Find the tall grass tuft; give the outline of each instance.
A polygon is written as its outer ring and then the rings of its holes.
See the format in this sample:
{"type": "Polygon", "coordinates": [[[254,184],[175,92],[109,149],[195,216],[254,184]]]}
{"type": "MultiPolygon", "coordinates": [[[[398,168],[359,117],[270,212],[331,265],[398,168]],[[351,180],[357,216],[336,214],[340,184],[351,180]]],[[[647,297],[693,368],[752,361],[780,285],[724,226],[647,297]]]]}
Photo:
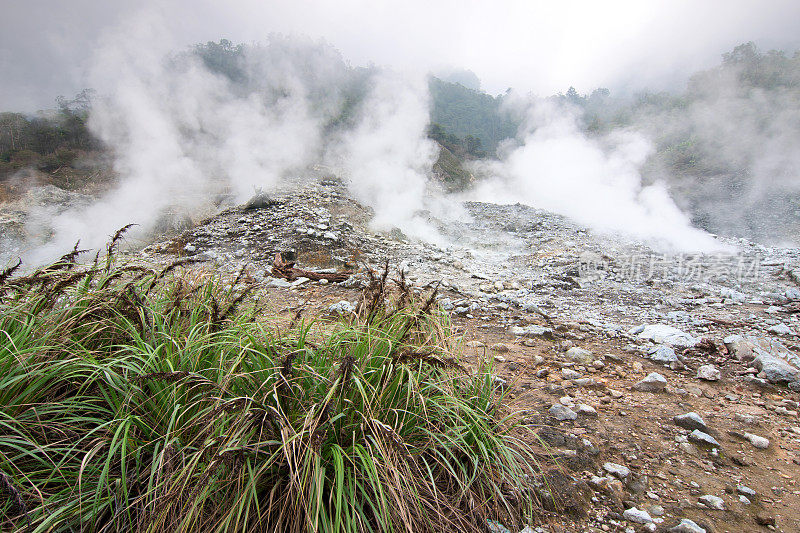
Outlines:
{"type": "Polygon", "coordinates": [[[358,317],[350,321],[281,321],[278,317],[255,315],[254,287],[238,283],[227,287],[218,276],[190,276],[180,263],[158,271],[108,260],[100,267],[76,267],[70,255],[67,268],[46,268],[24,277],[5,276],[0,284],[0,507],[5,527],[25,531],[317,531],[485,531],[489,518],[517,528],[530,521],[534,509],[529,483],[535,474],[529,449],[511,435],[512,424],[499,416],[498,399],[488,368],[468,374],[449,347],[449,323],[428,298],[419,302],[401,278],[391,283],[386,272],[373,276],[358,317]]]}

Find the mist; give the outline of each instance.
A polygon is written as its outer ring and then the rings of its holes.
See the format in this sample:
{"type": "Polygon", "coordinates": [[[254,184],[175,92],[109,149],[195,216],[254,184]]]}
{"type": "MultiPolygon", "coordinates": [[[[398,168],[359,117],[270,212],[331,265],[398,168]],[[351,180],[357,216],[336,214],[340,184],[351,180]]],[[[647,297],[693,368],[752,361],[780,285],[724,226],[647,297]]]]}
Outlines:
{"type": "Polygon", "coordinates": [[[445,221],[465,214],[455,199],[448,199],[431,181],[431,169],[438,156],[439,148],[426,134],[429,118],[429,97],[425,77],[408,73],[389,72],[379,72],[373,81],[371,92],[362,105],[356,127],[335,140],[329,154],[331,161],[342,169],[348,187],[356,199],[373,209],[375,215],[371,223],[374,230],[387,231],[397,228],[410,237],[444,245],[446,240],[427,219],[430,214],[445,221]]]}
{"type": "Polygon", "coordinates": [[[601,138],[590,138],[579,127],[579,111],[546,100],[534,99],[526,104],[526,117],[516,140],[500,148],[501,155],[498,161],[476,163],[476,172],[486,177],[469,197],[497,203],[523,203],[562,214],[599,231],[623,234],[645,240],[665,250],[685,250],[708,251],[722,248],[710,235],[691,226],[689,219],[675,204],[662,182],[644,186],[640,169],[653,150],[652,143],[642,134],[631,131],[615,131],[601,138]]]}
{"type": "MultiPolygon", "coordinates": [[[[89,128],[111,150],[119,184],[88,207],[71,209],[50,217],[54,235],[23,258],[34,265],[56,257],[80,239],[82,248],[99,248],[119,226],[137,224],[128,234],[133,240],[146,240],[154,227],[177,220],[198,220],[217,211],[220,205],[240,204],[258,192],[273,193],[300,185],[307,166],[322,162],[336,166],[355,198],[373,209],[375,230],[399,229],[411,237],[442,242],[440,237],[418,212],[436,207],[427,178],[439,147],[426,136],[429,105],[425,75],[377,68],[352,70],[330,44],[303,37],[270,36],[264,43],[241,47],[226,44],[222,52],[236,55],[235,71],[224,75],[209,69],[198,53],[171,51],[163,20],[147,15],[124,24],[101,47],[93,60],[92,83],[100,95],[90,113],[89,128]],[[353,77],[365,77],[367,94],[347,116],[348,123],[331,130],[331,120],[340,120],[353,77]]],[[[30,228],[30,233],[41,233],[41,228],[30,228]]],[[[43,212],[35,220],[47,218],[43,212]]]]}
{"type": "Polygon", "coordinates": [[[511,2],[488,9],[476,4],[412,4],[392,9],[357,1],[329,7],[302,2],[294,6],[244,3],[223,9],[207,1],[191,5],[174,0],[158,5],[124,3],[95,11],[89,3],[78,3],[73,13],[33,23],[47,2],[30,9],[11,8],[1,38],[0,64],[9,75],[0,85],[0,94],[11,107],[46,106],[43,95],[91,86],[97,93],[87,125],[112,156],[117,184],[91,205],[56,213],[47,210],[32,217],[28,233],[41,235],[44,221],[55,230],[45,246],[30,249],[24,260],[36,264],[60,255],[80,238],[82,248],[99,248],[118,227],[135,222],[130,238],[144,240],[166,221],[197,220],[262,191],[273,193],[297,186],[309,165],[323,163],[335,168],[355,198],[373,209],[375,231],[400,230],[409,237],[446,245],[429,217],[446,221],[466,216],[457,196],[444,194],[431,171],[441,148],[427,134],[432,103],[427,84],[428,73],[471,69],[470,83],[507,96],[503,106],[521,123],[517,134],[484,158],[466,163],[480,179],[466,197],[495,202],[521,202],[560,213],[596,230],[641,239],[662,250],[717,250],[720,243],[704,230],[769,240],[771,227],[753,228],[753,216],[798,193],[800,106],[794,88],[744,90],[734,69],[692,80],[680,105],[655,108],[635,104],[645,86],[681,95],[691,72],[717,64],[722,52],[750,39],[791,50],[800,8],[792,2],[772,1],[769,9],[746,2],[729,2],[723,10],[680,3],[619,3],[599,9],[551,8],[511,2]],[[540,95],[563,91],[570,84],[587,93],[599,86],[609,87],[617,102],[605,111],[625,114],[624,121],[611,116],[599,130],[586,127],[592,110],[540,95]],[[702,169],[679,170],[671,158],[686,137],[708,165],[702,169]],[[44,32],[41,62],[19,50],[23,32],[44,32]],[[213,61],[215,52],[236,58],[222,68],[213,61]],[[676,40],[673,29],[686,26],[687,36],[676,40]],[[224,35],[236,40],[213,43],[224,35]]]}
{"type": "Polygon", "coordinates": [[[114,229],[130,223],[138,224],[131,237],[144,236],[162,217],[188,217],[194,219],[214,211],[214,199],[226,194],[236,201],[244,200],[258,188],[274,189],[285,172],[308,161],[319,143],[318,118],[313,115],[301,83],[291,70],[284,68],[275,83],[290,88],[280,99],[270,102],[254,93],[236,94],[227,79],[208,71],[194,54],[167,55],[161,39],[162,31],[158,20],[143,18],[123,28],[117,38],[103,46],[96,56],[92,74],[95,85],[102,96],[92,109],[89,121],[90,130],[114,153],[114,170],[120,176],[119,185],[87,209],[65,211],[52,222],[55,234],[46,247],[37,250],[41,257],[52,256],[80,238],[83,247],[94,248],[100,246],[114,229]]]}
{"type": "Polygon", "coordinates": [[[645,106],[632,117],[631,127],[655,140],[663,150],[650,161],[649,174],[655,179],[665,179],[671,181],[674,195],[684,209],[693,213],[695,222],[713,231],[774,244],[798,243],[800,224],[800,205],[797,200],[800,189],[800,104],[796,84],[800,71],[800,56],[759,51],[754,45],[744,44],[727,54],[721,66],[699,73],[692,78],[686,91],[675,105],[645,106]]]}
{"type": "Polygon", "coordinates": [[[174,49],[221,38],[243,43],[262,42],[268,34],[305,35],[328,41],[355,65],[389,65],[401,70],[438,71],[442,68],[469,68],[476,73],[486,91],[495,95],[511,87],[523,94],[530,92],[543,96],[574,86],[583,93],[600,86],[627,93],[646,88],[681,89],[691,72],[714,65],[722,53],[743,42],[754,41],[762,48],[794,49],[800,46],[797,27],[800,16],[800,4],[791,0],[744,0],[696,2],[685,0],[654,0],[646,3],[630,0],[611,0],[596,4],[581,2],[537,2],[501,0],[494,3],[410,0],[401,4],[348,0],[331,3],[302,0],[291,2],[236,0],[222,4],[206,0],[118,1],[114,2],[40,0],[6,5],[0,23],[0,100],[11,109],[31,111],[51,105],[57,94],[73,94],[86,87],[86,79],[98,41],[115,33],[117,25],[147,12],[169,22],[157,41],[172,40],[174,49]]]}

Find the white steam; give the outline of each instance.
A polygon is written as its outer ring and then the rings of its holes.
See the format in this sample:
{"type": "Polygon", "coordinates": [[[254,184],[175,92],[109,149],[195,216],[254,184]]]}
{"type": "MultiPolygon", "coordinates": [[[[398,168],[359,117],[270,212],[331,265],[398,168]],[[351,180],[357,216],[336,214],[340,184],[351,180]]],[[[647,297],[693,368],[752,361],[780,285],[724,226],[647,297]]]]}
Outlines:
{"type": "Polygon", "coordinates": [[[107,35],[96,55],[92,71],[92,84],[102,96],[92,109],[90,128],[112,151],[120,184],[89,207],[69,210],[51,220],[55,235],[26,259],[26,263],[38,263],[57,257],[80,239],[82,248],[99,248],[116,229],[132,222],[139,225],[128,235],[143,236],[165,217],[198,218],[211,212],[221,197],[242,203],[258,188],[268,192],[293,185],[293,177],[307,165],[320,162],[326,152],[337,158],[338,167],[344,168],[354,196],[375,210],[375,227],[383,230],[397,227],[412,237],[439,238],[417,211],[426,208],[427,176],[437,155],[436,145],[426,138],[429,104],[424,76],[404,76],[371,68],[367,91],[354,128],[342,127],[335,136],[326,127],[342,108],[348,68],[336,51],[326,44],[298,38],[272,37],[268,46],[246,46],[240,66],[245,80],[231,81],[228,77],[210,71],[194,53],[167,55],[172,45],[159,37],[168,33],[159,20],[146,15],[107,35]]]}
{"type": "Polygon", "coordinates": [[[429,119],[429,96],[425,77],[385,72],[373,80],[372,90],[363,105],[360,119],[355,129],[346,134],[333,153],[345,170],[348,186],[355,198],[374,209],[375,215],[372,224],[375,229],[385,231],[397,227],[411,237],[442,243],[442,238],[421,214],[422,210],[433,210],[437,216],[445,216],[447,210],[434,200],[428,177],[438,154],[438,146],[425,135],[429,119]]]}
{"type": "MultiPolygon", "coordinates": [[[[768,243],[797,243],[800,224],[800,127],[800,101],[796,87],[786,87],[776,83],[771,87],[752,86],[743,65],[726,65],[695,77],[680,110],[645,109],[634,118],[633,126],[654,138],[660,138],[665,145],[690,148],[689,152],[697,162],[676,173],[673,168],[655,168],[675,184],[675,196],[712,230],[768,243]]],[[[775,72],[786,77],[790,72],[775,72]]],[[[770,64],[760,66],[766,70],[770,64]]]]}
{"type": "Polygon", "coordinates": [[[650,241],[657,246],[682,250],[703,250],[719,249],[719,244],[708,234],[691,226],[688,218],[674,203],[665,187],[659,183],[643,187],[640,170],[652,149],[650,142],[640,134],[621,130],[601,139],[590,138],[579,128],[576,112],[549,101],[537,100],[532,103],[526,120],[519,130],[519,145],[506,147],[499,161],[483,164],[479,171],[492,176],[477,187],[472,196],[479,200],[506,203],[519,202],[559,213],[600,231],[624,234],[650,241]]]}

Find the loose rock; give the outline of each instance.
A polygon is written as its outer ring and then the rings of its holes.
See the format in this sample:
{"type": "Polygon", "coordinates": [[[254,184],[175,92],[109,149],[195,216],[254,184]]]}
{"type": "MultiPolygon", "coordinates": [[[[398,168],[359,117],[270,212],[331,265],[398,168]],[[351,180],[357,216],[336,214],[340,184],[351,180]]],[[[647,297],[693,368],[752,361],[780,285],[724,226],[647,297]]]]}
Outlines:
{"type": "Polygon", "coordinates": [[[721,374],[719,370],[713,365],[704,365],[699,367],[697,373],[696,377],[703,380],[708,381],[717,381],[721,378],[721,374]]]}
{"type": "Polygon", "coordinates": [[[557,419],[561,421],[568,420],[573,420],[577,419],[578,414],[568,407],[561,404],[554,404],[549,410],[550,415],[557,419]]]}
{"type": "Polygon", "coordinates": [[[636,507],[632,507],[632,508],[625,510],[622,516],[627,520],[634,523],[645,524],[654,522],[652,518],[647,511],[638,509],[636,507]]]}
{"type": "Polygon", "coordinates": [[[661,392],[666,389],[667,381],[660,373],[650,373],[642,380],[635,384],[633,388],[638,391],[645,392],[661,392]]]}
{"type": "Polygon", "coordinates": [[[662,324],[647,324],[633,329],[629,333],[633,335],[637,335],[640,339],[651,340],[657,343],[679,348],[687,348],[695,346],[699,341],[694,337],[678,329],[668,325],[662,324]]]}
{"type": "Polygon", "coordinates": [[[607,462],[603,464],[603,469],[608,473],[624,481],[630,474],[630,470],[623,465],[611,462],[607,462]]]}
{"type": "Polygon", "coordinates": [[[724,501],[722,498],[712,495],[704,495],[699,498],[699,501],[707,507],[711,509],[720,510],[725,510],[725,506],[724,501]]]}
{"type": "Polygon", "coordinates": [[[672,528],[669,529],[670,533],[706,533],[706,529],[701,527],[693,521],[689,519],[682,519],[680,523],[672,528]]]}
{"type": "Polygon", "coordinates": [[[690,412],[683,415],[678,415],[672,418],[675,424],[689,430],[698,430],[702,432],[706,432],[709,430],[701,416],[694,412],[690,412]]]}
{"type": "Polygon", "coordinates": [[[569,360],[582,364],[586,365],[591,364],[593,359],[592,352],[581,348],[573,347],[568,349],[565,355],[569,360]]]}
{"type": "Polygon", "coordinates": [[[355,313],[355,307],[352,303],[345,300],[342,300],[328,307],[328,313],[341,316],[345,316],[350,315],[355,313]]]}
{"type": "Polygon", "coordinates": [[[748,433],[744,433],[744,438],[750,442],[753,446],[759,449],[764,449],[768,448],[770,443],[768,439],[754,434],[748,433]]]}
{"type": "Polygon", "coordinates": [[[696,429],[688,435],[688,439],[693,442],[697,444],[712,446],[717,447],[721,447],[720,443],[716,439],[710,435],[697,429],[696,429]]]}
{"type": "Polygon", "coordinates": [[[676,362],[680,360],[671,346],[661,344],[653,348],[649,352],[649,358],[654,362],[664,364],[668,364],[676,362]]]}

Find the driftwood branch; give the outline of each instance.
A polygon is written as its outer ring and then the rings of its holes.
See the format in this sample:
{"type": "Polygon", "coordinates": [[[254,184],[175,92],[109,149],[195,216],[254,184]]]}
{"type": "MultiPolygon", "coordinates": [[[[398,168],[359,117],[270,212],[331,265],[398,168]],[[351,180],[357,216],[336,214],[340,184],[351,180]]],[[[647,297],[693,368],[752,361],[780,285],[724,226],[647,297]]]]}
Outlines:
{"type": "Polygon", "coordinates": [[[285,260],[280,253],[276,253],[272,265],[271,274],[275,277],[293,281],[301,277],[307,278],[313,281],[318,281],[324,279],[333,282],[341,282],[347,280],[353,272],[347,271],[332,273],[323,273],[305,270],[294,267],[294,261],[285,260]]]}

